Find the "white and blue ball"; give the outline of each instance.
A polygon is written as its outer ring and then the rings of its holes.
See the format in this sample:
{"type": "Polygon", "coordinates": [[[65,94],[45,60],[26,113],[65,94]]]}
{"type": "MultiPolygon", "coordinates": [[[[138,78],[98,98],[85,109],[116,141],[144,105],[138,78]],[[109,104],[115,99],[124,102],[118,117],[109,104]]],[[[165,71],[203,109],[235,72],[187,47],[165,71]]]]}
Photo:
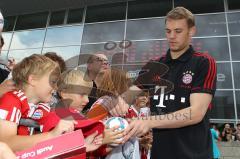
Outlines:
{"type": "Polygon", "coordinates": [[[114,127],[118,127],[117,129],[118,131],[126,129],[128,125],[128,123],[126,119],[119,117],[112,117],[108,119],[105,121],[105,124],[106,128],[110,129],[114,127]]]}

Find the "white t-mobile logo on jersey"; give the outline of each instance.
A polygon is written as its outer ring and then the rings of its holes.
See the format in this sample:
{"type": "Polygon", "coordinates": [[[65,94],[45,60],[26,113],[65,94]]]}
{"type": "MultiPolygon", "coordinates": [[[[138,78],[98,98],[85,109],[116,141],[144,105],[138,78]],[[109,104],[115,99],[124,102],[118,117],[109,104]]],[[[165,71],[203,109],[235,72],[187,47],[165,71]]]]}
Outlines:
{"type": "Polygon", "coordinates": [[[155,92],[154,90],[155,94],[159,89],[161,89],[160,94],[161,95],[154,95],[153,99],[156,100],[158,100],[159,98],[160,97],[159,104],[155,106],[158,107],[165,107],[167,106],[163,105],[164,98],[165,88],[166,90],[167,86],[157,86],[159,85],[155,86],[155,92]]]}

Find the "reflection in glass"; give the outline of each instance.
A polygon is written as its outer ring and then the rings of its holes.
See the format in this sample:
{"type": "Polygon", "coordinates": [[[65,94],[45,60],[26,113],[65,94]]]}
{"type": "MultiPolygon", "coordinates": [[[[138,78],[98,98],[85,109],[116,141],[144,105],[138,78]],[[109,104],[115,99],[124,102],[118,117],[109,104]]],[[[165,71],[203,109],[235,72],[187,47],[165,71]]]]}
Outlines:
{"type": "Polygon", "coordinates": [[[237,109],[238,119],[240,119],[240,91],[236,91],[235,93],[236,95],[236,99],[237,109]]]}
{"type": "Polygon", "coordinates": [[[25,31],[15,32],[13,36],[13,38],[11,44],[11,49],[18,49],[35,48],[42,47],[43,42],[44,38],[45,30],[32,30],[30,31],[25,31]]]}
{"type": "Polygon", "coordinates": [[[240,37],[230,37],[230,44],[231,48],[232,60],[235,61],[240,61],[240,37]]]}
{"type": "Polygon", "coordinates": [[[12,33],[10,32],[8,32],[4,33],[3,31],[2,36],[4,40],[4,45],[2,49],[3,50],[8,50],[9,48],[10,42],[12,37],[12,33]]]}
{"type": "Polygon", "coordinates": [[[230,63],[218,63],[217,66],[217,89],[232,89],[232,81],[231,70],[230,63]]]}
{"type": "Polygon", "coordinates": [[[156,18],[154,19],[149,19],[135,20],[131,20],[127,21],[127,28],[126,39],[131,40],[151,39],[153,39],[165,38],[165,19],[163,18],[156,18]]]}
{"type": "Polygon", "coordinates": [[[81,48],[80,55],[83,54],[90,54],[101,53],[105,54],[108,58],[111,64],[112,64],[112,57],[117,53],[121,53],[124,51],[119,47],[119,43],[116,43],[116,47],[114,49],[110,50],[106,50],[104,46],[106,46],[105,44],[107,43],[102,43],[104,44],[94,44],[82,45],[81,48]]]}
{"type": "Polygon", "coordinates": [[[108,23],[103,23],[91,24],[87,24],[84,26],[83,39],[82,43],[92,43],[99,42],[116,41],[120,41],[124,39],[124,22],[110,22],[108,23]]]}
{"type": "Polygon", "coordinates": [[[44,48],[42,53],[45,54],[43,53],[50,52],[55,52],[65,60],[67,68],[68,67],[76,67],[78,64],[78,58],[80,50],[80,46],[69,46],[67,47],[60,47],[48,48],[44,48]]]}
{"type": "Polygon", "coordinates": [[[239,83],[240,76],[240,72],[239,65],[240,67],[240,62],[234,62],[233,65],[233,71],[234,81],[235,87],[236,89],[240,89],[240,81],[239,83]]]}
{"type": "Polygon", "coordinates": [[[33,54],[39,54],[41,53],[41,49],[29,49],[25,50],[10,50],[8,56],[10,58],[14,58],[17,64],[19,62],[26,57],[27,57],[33,54]]]}
{"type": "Polygon", "coordinates": [[[233,91],[216,91],[215,96],[213,100],[213,105],[211,110],[210,111],[210,118],[217,119],[233,119],[235,118],[234,109],[233,95],[233,91]]]}
{"type": "Polygon", "coordinates": [[[47,30],[46,37],[44,45],[45,47],[56,46],[76,45],[80,45],[81,43],[82,32],[83,26],[79,25],[79,26],[61,27],[50,28],[47,30]]]}
{"type": "Polygon", "coordinates": [[[219,14],[215,14],[203,15],[197,15],[195,16],[196,20],[196,25],[197,29],[196,36],[212,36],[223,35],[227,35],[226,25],[225,14],[223,13],[219,14]]]}
{"type": "Polygon", "coordinates": [[[128,62],[135,62],[137,61],[142,62],[146,62],[150,60],[151,59],[156,59],[163,55],[164,53],[165,55],[168,49],[168,46],[167,41],[163,40],[159,41],[159,40],[155,41],[146,41],[136,42],[132,42],[132,46],[126,49],[126,53],[128,57],[128,62]]]}
{"type": "Polygon", "coordinates": [[[229,13],[227,14],[228,18],[229,32],[230,35],[239,35],[240,33],[240,12],[235,12],[237,13],[229,13]]]}
{"type": "Polygon", "coordinates": [[[228,46],[228,42],[226,37],[218,37],[214,38],[194,38],[192,42],[193,46],[195,50],[195,51],[202,52],[207,52],[212,56],[214,57],[216,61],[229,61],[230,59],[228,46]]]}

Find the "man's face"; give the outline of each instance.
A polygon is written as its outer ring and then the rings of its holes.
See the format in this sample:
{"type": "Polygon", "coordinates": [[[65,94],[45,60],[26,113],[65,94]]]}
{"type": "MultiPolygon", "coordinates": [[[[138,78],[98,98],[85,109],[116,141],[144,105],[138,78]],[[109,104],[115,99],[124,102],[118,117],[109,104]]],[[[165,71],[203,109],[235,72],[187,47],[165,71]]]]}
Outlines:
{"type": "Polygon", "coordinates": [[[170,47],[171,52],[179,52],[183,50],[189,46],[191,38],[195,32],[195,27],[193,27],[189,28],[187,23],[186,19],[175,20],[171,19],[167,19],[166,24],[166,35],[169,45],[169,49],[170,47]]]}
{"type": "Polygon", "coordinates": [[[109,62],[107,58],[104,54],[94,54],[96,55],[92,57],[92,59],[91,63],[88,64],[88,70],[96,74],[101,73],[108,69],[109,69],[109,62]]]}

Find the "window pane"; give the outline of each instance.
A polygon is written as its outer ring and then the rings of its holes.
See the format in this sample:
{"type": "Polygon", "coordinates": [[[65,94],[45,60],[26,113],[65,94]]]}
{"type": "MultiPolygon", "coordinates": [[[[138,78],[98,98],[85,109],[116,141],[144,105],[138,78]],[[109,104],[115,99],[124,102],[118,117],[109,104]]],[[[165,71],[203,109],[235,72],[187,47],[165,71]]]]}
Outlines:
{"type": "Polygon", "coordinates": [[[231,70],[230,63],[218,63],[217,66],[217,89],[232,89],[232,81],[231,70]]]}
{"type": "Polygon", "coordinates": [[[229,10],[240,9],[240,1],[238,0],[228,0],[228,6],[229,10]]]}
{"type": "Polygon", "coordinates": [[[233,72],[235,87],[236,89],[240,89],[240,81],[239,83],[240,76],[240,72],[239,65],[240,67],[240,62],[234,62],[233,65],[233,72]]]}
{"type": "Polygon", "coordinates": [[[137,78],[139,74],[139,72],[142,70],[143,66],[147,63],[145,62],[132,62],[134,63],[124,64],[122,68],[123,68],[123,70],[127,71],[128,75],[132,80],[133,83],[137,78]]]}
{"type": "Polygon", "coordinates": [[[199,1],[187,0],[174,0],[174,3],[175,7],[178,6],[182,6],[189,9],[192,13],[196,14],[201,13],[206,13],[223,12],[224,10],[224,4],[223,0],[203,0],[199,1]]]}
{"type": "Polygon", "coordinates": [[[83,13],[84,9],[82,8],[78,9],[75,9],[69,10],[67,23],[69,24],[70,23],[82,23],[83,15],[83,13]]]}
{"type": "Polygon", "coordinates": [[[232,56],[232,60],[235,61],[239,61],[240,59],[240,36],[238,37],[230,37],[231,52],[232,56]]]}
{"type": "Polygon", "coordinates": [[[4,41],[4,45],[2,49],[3,50],[8,50],[9,49],[10,41],[11,41],[12,33],[10,32],[8,33],[2,33],[2,34],[4,41]]]}
{"type": "Polygon", "coordinates": [[[228,18],[229,32],[229,34],[234,35],[239,35],[240,33],[240,12],[236,12],[238,13],[229,13],[227,14],[228,18]]]}
{"type": "Polygon", "coordinates": [[[116,3],[108,4],[93,6],[88,6],[87,9],[86,17],[85,22],[88,23],[93,22],[110,21],[117,20],[121,20],[125,19],[126,9],[126,4],[125,2],[123,3],[116,3]]]}
{"type": "Polygon", "coordinates": [[[164,38],[165,36],[165,19],[163,18],[154,18],[156,19],[152,19],[134,20],[129,20],[127,23],[127,28],[126,39],[130,40],[134,40],[151,39],[155,39],[164,38]]]}
{"type": "Polygon", "coordinates": [[[136,1],[129,1],[128,4],[128,19],[139,18],[153,17],[157,17],[166,16],[167,12],[169,12],[172,8],[172,1],[168,0],[160,0],[162,1],[154,0],[143,0],[139,1],[140,0],[136,1]]]}
{"type": "Polygon", "coordinates": [[[236,91],[235,94],[236,92],[236,97],[237,109],[238,119],[240,119],[240,91],[236,91]]]}
{"type": "Polygon", "coordinates": [[[44,48],[43,50],[43,54],[47,52],[55,52],[64,59],[67,67],[76,67],[78,64],[79,55],[80,51],[80,46],[70,46],[68,47],[60,47],[48,48],[44,48]]]}
{"type": "Polygon", "coordinates": [[[25,15],[21,15],[18,17],[15,30],[34,29],[32,28],[42,28],[46,27],[47,18],[48,16],[48,12],[42,12],[44,13],[29,14],[25,15]]]}
{"type": "Polygon", "coordinates": [[[6,51],[1,50],[3,51],[1,51],[0,49],[1,57],[2,57],[0,61],[0,68],[5,69],[7,69],[5,65],[6,64],[6,60],[5,62],[6,58],[8,58],[8,52],[6,51]]]}
{"type": "Polygon", "coordinates": [[[215,58],[215,60],[220,61],[229,61],[230,59],[228,46],[228,42],[226,37],[218,37],[214,38],[194,38],[192,42],[195,50],[201,52],[207,52],[215,58]]]}
{"type": "Polygon", "coordinates": [[[216,91],[215,96],[213,100],[213,107],[211,111],[210,112],[210,118],[219,119],[233,119],[235,118],[234,111],[233,95],[233,91],[216,91]]]}
{"type": "Polygon", "coordinates": [[[92,43],[99,42],[116,41],[120,41],[124,39],[124,22],[112,22],[108,23],[91,24],[87,24],[84,26],[83,39],[82,43],[92,43]]]}
{"type": "Polygon", "coordinates": [[[4,20],[4,30],[2,31],[13,31],[14,26],[16,17],[14,16],[10,16],[12,17],[5,17],[4,20]]]}
{"type": "Polygon", "coordinates": [[[17,64],[19,62],[26,57],[27,57],[33,54],[40,54],[41,50],[42,49],[28,49],[26,50],[10,50],[9,53],[8,57],[10,58],[14,58],[17,64]]]}
{"type": "Polygon", "coordinates": [[[128,62],[137,62],[135,61],[142,62],[146,62],[150,60],[151,59],[155,59],[166,53],[168,49],[168,45],[166,41],[162,40],[162,41],[157,40],[159,41],[146,41],[136,42],[132,42],[132,46],[126,49],[126,51],[128,62]]]}
{"type": "Polygon", "coordinates": [[[201,15],[197,15],[195,16],[196,20],[197,33],[196,36],[210,36],[225,35],[227,34],[226,25],[225,14],[223,13],[221,14],[217,14],[201,15]]]}
{"type": "Polygon", "coordinates": [[[49,25],[60,25],[64,23],[65,11],[66,10],[61,10],[63,11],[56,11],[51,13],[51,17],[50,20],[49,25]]]}
{"type": "Polygon", "coordinates": [[[62,27],[50,28],[47,30],[46,37],[44,45],[45,47],[54,46],[58,46],[75,45],[80,45],[81,43],[82,32],[83,26],[72,26],[68,27],[62,27]]]}
{"type": "Polygon", "coordinates": [[[35,48],[42,47],[43,41],[44,39],[45,29],[43,30],[38,30],[24,31],[16,32],[14,33],[11,45],[11,49],[20,49],[31,48],[35,48]]]}

